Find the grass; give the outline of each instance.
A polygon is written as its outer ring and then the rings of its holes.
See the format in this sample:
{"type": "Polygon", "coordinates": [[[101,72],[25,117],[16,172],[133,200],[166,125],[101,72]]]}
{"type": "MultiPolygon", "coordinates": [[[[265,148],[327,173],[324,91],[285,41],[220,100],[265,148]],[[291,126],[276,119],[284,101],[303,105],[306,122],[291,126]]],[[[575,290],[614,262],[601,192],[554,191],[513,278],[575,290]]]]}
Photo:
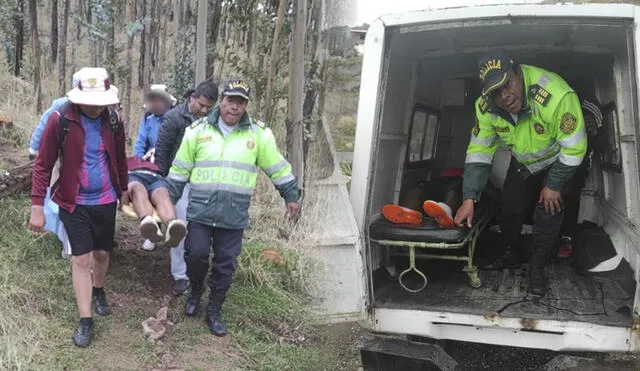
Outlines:
{"type": "Polygon", "coordinates": [[[331,357],[317,341],[322,337],[321,328],[314,323],[313,316],[305,307],[308,301],[303,291],[306,284],[300,271],[307,269],[306,260],[296,251],[276,248],[283,258],[282,264],[264,260],[259,254],[268,246],[254,242],[245,243],[234,286],[224,307],[231,335],[219,340],[210,335],[202,318],[186,318],[182,311],[184,299],[169,297],[171,282],[168,254],[163,250],[149,252],[133,249],[140,241],[131,235],[135,228],[129,220],[119,220],[118,247],[114,253],[106,288],[113,310],[112,316],[96,318],[96,334],[93,347],[79,349],[72,345],[71,334],[77,324],[75,304],[71,285],[69,263],[61,258],[58,243],[51,235],[39,236],[27,232],[23,226],[28,217],[29,203],[25,197],[0,200],[2,225],[8,226],[0,236],[0,337],[0,369],[24,370],[57,369],[144,369],[174,366],[186,369],[222,369],[309,370],[322,369],[331,357]],[[169,319],[176,324],[168,329],[168,335],[162,344],[152,344],[143,338],[141,323],[164,305],[169,305],[169,319]]]}

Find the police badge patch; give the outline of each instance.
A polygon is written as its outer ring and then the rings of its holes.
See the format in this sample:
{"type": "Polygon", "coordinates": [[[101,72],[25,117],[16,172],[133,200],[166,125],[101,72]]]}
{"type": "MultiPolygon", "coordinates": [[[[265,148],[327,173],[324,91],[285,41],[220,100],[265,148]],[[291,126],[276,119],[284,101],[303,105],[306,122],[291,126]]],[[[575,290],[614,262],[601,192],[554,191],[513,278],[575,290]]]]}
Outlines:
{"type": "Polygon", "coordinates": [[[571,114],[572,113],[566,112],[562,117],[561,122],[560,129],[564,134],[568,134],[572,133],[575,129],[577,125],[577,122],[576,117],[571,114]]]}
{"type": "Polygon", "coordinates": [[[539,123],[535,123],[534,125],[534,129],[537,134],[540,135],[544,134],[545,130],[543,126],[539,123]]]}

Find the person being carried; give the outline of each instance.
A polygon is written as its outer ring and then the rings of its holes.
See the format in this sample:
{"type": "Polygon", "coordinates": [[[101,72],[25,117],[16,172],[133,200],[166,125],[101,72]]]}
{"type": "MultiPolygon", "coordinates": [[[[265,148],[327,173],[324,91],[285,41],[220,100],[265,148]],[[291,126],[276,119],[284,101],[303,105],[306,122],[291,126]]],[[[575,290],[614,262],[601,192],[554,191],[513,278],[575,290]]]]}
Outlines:
{"type": "Polygon", "coordinates": [[[135,213],[140,219],[140,232],[143,237],[155,244],[162,242],[165,247],[172,248],[178,246],[186,234],[186,223],[182,220],[176,218],[176,212],[169,195],[165,178],[160,174],[160,170],[153,162],[153,149],[147,155],[141,158],[134,156],[127,159],[128,175],[129,179],[128,188],[128,195],[130,199],[126,199],[122,202],[126,205],[131,201],[135,213]],[[154,216],[154,207],[161,221],[167,226],[164,236],[154,216]]]}
{"type": "Polygon", "coordinates": [[[454,221],[453,216],[455,212],[461,204],[462,200],[461,196],[462,190],[462,169],[458,169],[453,168],[443,170],[438,178],[433,179],[427,182],[419,182],[417,187],[409,190],[400,205],[390,204],[384,206],[382,210],[382,215],[389,221],[396,224],[421,225],[425,214],[430,217],[436,220],[441,228],[450,228],[454,227],[454,221]]]}
{"type": "MultiPolygon", "coordinates": [[[[155,149],[161,125],[161,120],[164,114],[174,107],[177,101],[168,91],[166,85],[160,84],[152,84],[149,88],[149,92],[146,94],[144,106],[145,112],[139,126],[138,136],[134,145],[134,154],[136,158],[151,157],[147,154],[155,149]]],[[[144,250],[151,251],[157,246],[149,239],[145,239],[142,246],[144,250]]],[[[154,237],[154,241],[159,240],[154,237]]],[[[154,174],[157,171],[153,170],[154,174]]],[[[132,170],[130,166],[129,170],[132,170]]]]}
{"type": "MultiPolygon", "coordinates": [[[[167,176],[168,172],[182,141],[186,128],[199,118],[205,117],[213,108],[218,98],[218,87],[213,81],[205,80],[197,85],[196,89],[189,92],[185,95],[186,101],[165,113],[161,118],[161,122],[155,146],[155,163],[163,176],[167,176]]],[[[180,295],[187,290],[189,283],[184,255],[184,240],[174,248],[170,249],[171,259],[171,273],[174,279],[173,290],[174,295],[180,295]]],[[[189,184],[184,189],[182,196],[175,205],[177,217],[182,220],[186,220],[189,189],[189,184]]]]}

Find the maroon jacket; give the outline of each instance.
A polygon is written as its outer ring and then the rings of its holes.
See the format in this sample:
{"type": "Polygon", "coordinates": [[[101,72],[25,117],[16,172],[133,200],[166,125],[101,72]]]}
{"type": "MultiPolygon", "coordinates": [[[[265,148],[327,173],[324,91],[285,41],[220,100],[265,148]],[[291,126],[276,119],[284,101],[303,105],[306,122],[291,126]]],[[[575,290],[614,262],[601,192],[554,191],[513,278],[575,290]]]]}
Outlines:
{"type": "MultiPolygon", "coordinates": [[[[74,211],[76,197],[80,186],[81,168],[84,156],[84,130],[81,123],[79,107],[73,103],[64,115],[69,124],[62,152],[62,162],[60,168],[60,176],[52,188],[52,200],[64,209],[70,212],[74,211]]],[[[33,171],[31,193],[33,205],[43,205],[47,187],[50,182],[52,170],[58,156],[58,151],[62,137],[62,129],[60,121],[60,113],[56,111],[50,115],[43,133],[41,144],[33,171]]],[[[127,190],[128,180],[125,147],[125,140],[124,125],[120,122],[117,130],[114,134],[109,121],[109,112],[106,108],[101,116],[102,120],[101,135],[108,157],[108,167],[111,180],[119,199],[123,191],[127,190]]]]}

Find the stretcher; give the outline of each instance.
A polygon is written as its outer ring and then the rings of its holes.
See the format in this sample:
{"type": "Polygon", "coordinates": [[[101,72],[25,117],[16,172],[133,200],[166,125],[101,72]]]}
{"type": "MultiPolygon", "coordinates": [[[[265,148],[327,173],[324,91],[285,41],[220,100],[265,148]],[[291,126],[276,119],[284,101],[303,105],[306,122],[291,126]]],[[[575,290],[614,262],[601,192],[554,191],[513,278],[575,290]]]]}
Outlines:
{"type": "Polygon", "coordinates": [[[414,226],[393,224],[380,215],[369,225],[369,240],[382,246],[393,247],[408,247],[409,267],[401,272],[398,277],[399,284],[406,290],[413,293],[419,292],[427,286],[428,281],[426,275],[416,267],[416,258],[422,259],[454,260],[467,262],[462,270],[467,274],[470,286],[478,289],[482,284],[478,274],[478,268],[473,264],[473,260],[478,237],[488,225],[492,215],[488,204],[482,204],[476,208],[473,226],[469,228],[452,228],[442,229],[432,218],[425,218],[422,224],[418,226],[414,226]],[[422,282],[418,288],[409,288],[404,281],[409,272],[413,272],[419,276],[422,282]],[[436,254],[431,250],[464,250],[464,255],[444,254],[436,254]],[[416,254],[416,248],[427,249],[425,253],[416,254]]]}

